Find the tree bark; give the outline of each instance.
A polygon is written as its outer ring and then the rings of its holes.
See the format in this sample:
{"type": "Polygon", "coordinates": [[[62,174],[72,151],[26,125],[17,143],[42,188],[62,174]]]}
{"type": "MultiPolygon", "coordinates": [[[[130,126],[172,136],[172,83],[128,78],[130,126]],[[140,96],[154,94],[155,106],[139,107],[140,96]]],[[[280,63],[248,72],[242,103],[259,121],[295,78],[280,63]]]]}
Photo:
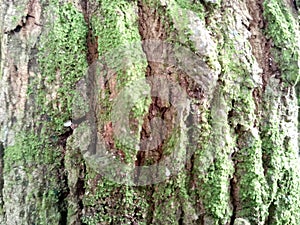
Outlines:
{"type": "Polygon", "coordinates": [[[299,1],[265,0],[258,1],[250,0],[141,0],[137,1],[81,0],[16,0],[0,2],[1,6],[0,125],[0,224],[145,224],[264,225],[300,224],[300,179],[298,129],[299,53],[299,1]]]}

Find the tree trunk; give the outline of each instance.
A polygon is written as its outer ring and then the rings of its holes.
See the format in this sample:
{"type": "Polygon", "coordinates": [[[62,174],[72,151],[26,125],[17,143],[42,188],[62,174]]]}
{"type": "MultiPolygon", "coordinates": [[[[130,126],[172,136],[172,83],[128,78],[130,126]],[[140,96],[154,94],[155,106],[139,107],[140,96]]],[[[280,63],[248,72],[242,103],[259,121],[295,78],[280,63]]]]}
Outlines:
{"type": "Polygon", "coordinates": [[[298,102],[296,93],[299,76],[299,1],[273,0],[256,1],[252,0],[142,0],[138,1],[82,0],[17,0],[1,1],[0,132],[0,207],[0,224],[142,224],[265,225],[300,224],[300,180],[298,132],[298,102]]]}

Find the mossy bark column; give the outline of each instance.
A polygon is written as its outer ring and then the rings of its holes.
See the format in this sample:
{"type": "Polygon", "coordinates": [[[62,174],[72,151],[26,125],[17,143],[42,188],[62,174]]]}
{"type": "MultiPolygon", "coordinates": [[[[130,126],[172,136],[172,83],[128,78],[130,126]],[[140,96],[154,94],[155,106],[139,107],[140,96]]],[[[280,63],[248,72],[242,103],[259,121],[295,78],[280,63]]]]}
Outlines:
{"type": "Polygon", "coordinates": [[[39,190],[41,187],[43,177],[40,173],[42,168],[35,167],[29,168],[25,155],[28,154],[29,157],[32,145],[31,141],[21,143],[20,139],[27,140],[20,137],[27,132],[28,128],[32,127],[37,119],[33,117],[33,112],[34,102],[27,95],[30,80],[37,75],[38,67],[35,59],[37,39],[41,32],[41,5],[36,1],[17,1],[11,2],[1,1],[1,7],[1,73],[0,77],[1,95],[1,105],[0,109],[1,125],[1,144],[4,148],[4,169],[1,170],[1,175],[4,181],[1,190],[2,194],[1,215],[0,219],[2,224],[20,224],[36,220],[36,216],[35,212],[30,212],[32,207],[34,208],[39,203],[35,203],[28,198],[33,189],[39,190]],[[31,176],[36,176],[35,179],[39,182],[28,184],[32,180],[31,176]]]}
{"type": "Polygon", "coordinates": [[[4,148],[4,168],[1,164],[1,176],[4,182],[1,186],[1,224],[66,224],[67,211],[65,198],[68,194],[68,190],[64,165],[63,153],[66,139],[70,132],[62,124],[70,117],[71,99],[72,94],[65,95],[71,88],[78,78],[83,75],[82,68],[86,69],[86,27],[82,13],[71,4],[55,1],[21,0],[19,1],[1,1],[1,79],[0,83],[1,89],[0,125],[1,139],[1,156],[4,148]]]}

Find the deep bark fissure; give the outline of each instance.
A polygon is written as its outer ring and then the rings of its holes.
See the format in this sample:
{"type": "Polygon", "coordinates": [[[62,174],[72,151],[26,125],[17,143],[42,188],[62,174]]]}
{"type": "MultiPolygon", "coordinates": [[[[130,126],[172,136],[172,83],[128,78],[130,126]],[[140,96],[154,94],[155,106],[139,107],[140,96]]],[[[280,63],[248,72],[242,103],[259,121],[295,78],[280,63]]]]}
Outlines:
{"type": "MultiPolygon", "coordinates": [[[[233,167],[234,171],[230,180],[230,198],[232,206],[232,216],[231,214],[229,225],[234,225],[237,216],[237,212],[241,207],[239,202],[239,198],[238,173],[238,159],[236,158],[238,150],[239,149],[234,149],[236,150],[232,153],[231,158],[233,163],[233,167]]],[[[233,99],[231,103],[232,104],[231,109],[232,107],[232,110],[228,112],[228,121],[229,121],[236,116],[234,111],[235,105],[235,100],[233,99]]],[[[238,124],[235,128],[231,125],[229,126],[236,131],[234,132],[239,135],[241,134],[240,127],[238,124]]],[[[237,143],[236,143],[238,148],[240,148],[237,143]]]]}
{"type": "MultiPolygon", "coordinates": [[[[189,109],[184,112],[183,130],[184,140],[180,143],[187,159],[183,172],[176,176],[172,175],[168,181],[143,187],[120,187],[99,177],[98,183],[94,182],[93,172],[82,157],[87,147],[82,147],[77,130],[73,136],[73,128],[56,129],[51,125],[52,113],[37,112],[44,107],[44,103],[39,105],[35,103],[36,95],[22,101],[28,86],[35,83],[32,78],[39,79],[38,88],[47,91],[46,96],[56,94],[51,90],[56,84],[48,83],[41,73],[36,59],[39,49],[31,44],[35,41],[35,32],[39,25],[40,17],[30,11],[46,10],[47,6],[55,8],[55,4],[40,0],[2,2],[10,11],[3,9],[3,23],[5,28],[2,41],[4,65],[1,69],[4,93],[0,97],[3,101],[3,111],[0,106],[0,114],[5,115],[0,127],[3,132],[3,144],[0,140],[0,204],[3,208],[1,219],[20,224],[24,221],[34,223],[55,221],[60,224],[98,223],[117,224],[121,223],[174,224],[209,224],[216,223],[229,225],[255,223],[273,224],[277,221],[282,209],[283,213],[287,212],[289,206],[285,207],[286,198],[295,203],[296,207],[291,207],[291,212],[297,213],[297,204],[289,182],[297,182],[296,178],[273,173],[273,159],[277,157],[277,147],[283,152],[282,160],[275,165],[285,169],[285,159],[289,160],[290,140],[284,140],[284,143],[275,143],[283,137],[292,137],[288,132],[294,132],[293,128],[287,127],[293,123],[291,116],[293,93],[287,93],[292,87],[283,87],[280,64],[274,63],[275,54],[280,55],[285,50],[276,47],[270,38],[264,34],[267,24],[263,17],[263,0],[232,1],[221,1],[221,5],[230,4],[228,13],[222,15],[222,11],[214,1],[195,0],[189,1],[126,1],[116,5],[105,2],[84,0],[76,1],[60,1],[60,5],[69,4],[74,9],[82,14],[87,27],[84,39],[86,48],[83,53],[89,66],[98,60],[98,40],[94,32],[108,31],[105,35],[99,34],[99,43],[109,41],[110,35],[118,41],[136,38],[135,25],[130,22],[138,9],[138,20],[141,40],[169,40],[173,43],[187,47],[191,43],[189,29],[198,37],[205,33],[197,24],[199,19],[217,45],[217,50],[204,45],[206,41],[200,41],[208,52],[225,58],[221,66],[231,66],[220,45],[227,44],[227,34],[217,31],[222,30],[237,31],[239,36],[246,37],[245,46],[238,40],[240,50],[243,57],[241,74],[227,73],[229,81],[232,77],[239,79],[253,77],[250,87],[246,81],[236,88],[235,96],[224,96],[224,106],[220,110],[231,109],[226,118],[226,112],[220,119],[224,124],[225,129],[219,126],[229,139],[224,137],[221,141],[210,139],[206,142],[206,135],[212,136],[219,131],[211,126],[216,118],[211,116],[214,105],[206,101],[204,91],[186,74],[173,66],[167,67],[162,63],[153,61],[148,55],[153,53],[143,45],[143,49],[148,59],[148,68],[144,75],[146,79],[156,77],[176,82],[192,101],[188,105],[189,109]],[[41,134],[47,138],[46,142],[51,147],[43,149],[43,144],[39,153],[58,159],[54,164],[49,166],[39,163],[42,173],[37,169],[32,179],[26,179],[27,174],[21,169],[3,171],[5,149],[5,166],[10,164],[9,159],[14,160],[14,155],[10,155],[9,145],[14,137],[15,130],[25,133],[32,130],[37,136],[41,134]],[[199,161],[206,155],[205,149],[222,147],[220,142],[225,140],[226,148],[220,149],[233,154],[222,162],[226,167],[217,168],[216,160],[211,163],[216,165],[214,171],[209,170],[199,176],[199,161]],[[117,13],[117,27],[107,26],[104,20],[110,20],[110,13],[117,13]],[[102,17],[91,19],[94,8],[101,4],[102,17]],[[257,79],[257,63],[253,64],[253,55],[263,71],[257,79]],[[252,173],[250,165],[255,165],[254,176],[249,178],[249,186],[245,174],[252,173]],[[281,124],[269,131],[268,124],[273,125],[272,117],[281,124]],[[252,153],[260,156],[262,150],[262,160],[248,157],[252,153]],[[194,124],[199,125],[200,135],[194,129],[188,129],[194,124]],[[9,48],[16,50],[19,55],[13,58],[9,48]],[[278,105],[278,109],[268,105],[268,100],[278,105]],[[222,178],[222,187],[218,186],[219,171],[222,178]],[[252,186],[260,182],[262,192],[252,186]],[[227,197],[219,200],[220,189],[227,197]],[[17,21],[12,21],[9,17],[16,13],[17,21]],[[194,136],[200,140],[192,147],[190,143],[195,143],[194,136]],[[33,9],[29,6],[37,3],[39,8],[33,9]],[[265,142],[270,138],[275,138],[274,143],[265,142]],[[248,110],[240,105],[245,103],[249,105],[248,110]],[[80,141],[80,150],[75,146],[80,141]],[[252,193],[258,190],[253,200],[252,193]],[[24,8],[24,12],[13,12],[24,8]],[[252,35],[249,40],[247,29],[252,35]],[[247,41],[251,42],[252,53],[247,41]],[[245,26],[239,31],[239,25],[245,26]],[[226,182],[226,191],[222,188],[226,182]],[[230,98],[235,98],[231,105],[230,98]],[[49,216],[46,220],[42,215],[49,216]],[[180,20],[178,24],[175,17],[180,20]]],[[[84,122],[93,122],[92,132],[102,135],[107,150],[114,154],[124,162],[126,150],[118,149],[112,122],[105,116],[110,114],[110,105],[97,99],[92,91],[88,90],[88,105],[93,109],[81,118],[70,118],[75,125],[84,122]],[[105,117],[100,116],[93,111],[95,103],[99,105],[105,117]]],[[[166,123],[167,135],[174,131],[174,110],[155,95],[151,86],[152,101],[143,119],[142,130],[137,138],[141,143],[145,143],[150,139],[153,126],[148,124],[156,118],[165,121],[167,117],[172,119],[166,123]]],[[[142,150],[137,153],[136,166],[152,165],[163,160],[175,149],[161,133],[158,137],[160,144],[147,153],[147,146],[140,146],[142,150]],[[153,158],[153,162],[146,161],[153,158]]],[[[123,85],[123,78],[118,74],[101,86],[106,100],[115,99],[119,85],[123,85]]],[[[140,120],[136,119],[133,108],[129,119],[130,129],[135,134],[140,125],[140,120]]],[[[99,136],[95,136],[91,143],[89,139],[91,154],[99,136]]],[[[92,88],[96,79],[92,71],[88,76],[92,88]]],[[[225,79],[219,89],[227,91],[228,86],[225,79]]],[[[27,160],[25,153],[19,147],[22,160],[27,160]]],[[[291,7],[297,8],[296,1],[288,1],[291,7]]],[[[153,169],[153,175],[148,176],[150,181],[156,176],[157,171],[153,169]]],[[[163,45],[154,50],[159,53],[164,51],[163,45]]],[[[58,108],[58,115],[62,112],[65,117],[65,108],[58,108]]],[[[110,51],[105,43],[100,50],[110,51]]],[[[299,215],[287,219],[297,221],[299,215]]],[[[56,81],[61,85],[62,75],[56,81]]],[[[275,8],[273,14],[282,12],[275,8]]],[[[211,73],[213,67],[204,72],[211,73]]],[[[28,169],[34,168],[36,164],[30,165],[28,169]]],[[[27,172],[27,164],[22,165],[27,172]]],[[[290,167],[288,172],[295,172],[290,167]]],[[[170,99],[173,93],[169,90],[170,99]]],[[[82,28],[81,22],[77,28],[82,28]]]]}
{"type": "Polygon", "coordinates": [[[67,225],[67,217],[68,213],[67,200],[67,196],[69,195],[70,191],[68,185],[68,177],[66,173],[65,172],[65,154],[67,141],[68,137],[72,135],[73,131],[71,128],[68,128],[68,131],[59,136],[58,145],[60,145],[62,150],[61,155],[62,155],[59,166],[58,170],[59,172],[57,176],[58,176],[61,183],[62,188],[61,189],[60,194],[58,197],[58,206],[60,214],[60,217],[59,224],[63,225],[67,225]]]}
{"type": "Polygon", "coordinates": [[[3,143],[4,142],[0,141],[0,207],[2,210],[4,202],[3,201],[3,189],[4,183],[4,179],[3,175],[4,177],[3,171],[4,173],[4,148],[3,143]]]}
{"type": "MultiPolygon", "coordinates": [[[[160,46],[155,49],[155,53],[159,52],[163,55],[165,51],[170,51],[170,49],[164,49],[164,44],[163,42],[167,39],[168,35],[167,33],[168,19],[164,20],[164,24],[162,24],[162,20],[161,16],[166,14],[164,6],[158,9],[154,9],[146,5],[140,1],[138,4],[139,8],[139,29],[142,40],[161,40],[160,46]]],[[[204,97],[203,91],[200,86],[196,84],[196,82],[182,71],[176,68],[172,65],[168,67],[159,63],[148,60],[148,69],[147,67],[146,77],[151,78],[160,76],[165,78],[171,82],[177,82],[181,88],[185,91],[190,98],[195,99],[200,102],[204,97]],[[177,74],[177,78],[172,77],[173,74],[177,74]]],[[[161,103],[161,99],[157,97],[152,97],[152,102],[149,108],[148,117],[144,119],[151,121],[150,120],[159,114],[162,118],[166,117],[168,113],[170,113],[169,107],[167,107],[161,103]]],[[[142,46],[147,58],[148,59],[153,59],[153,53],[147,44],[142,46]]],[[[145,128],[141,133],[141,141],[149,136],[145,128]]],[[[172,93],[170,93],[170,100],[172,97],[172,93]]],[[[139,166],[143,163],[138,163],[139,166]]],[[[201,103],[195,103],[198,105],[201,103]]],[[[144,157],[138,157],[141,159],[144,157]]]]}
{"type": "Polygon", "coordinates": [[[149,194],[149,198],[147,202],[148,202],[149,206],[148,205],[149,213],[147,215],[147,224],[153,224],[154,215],[155,209],[155,202],[153,197],[154,191],[155,193],[154,185],[150,185],[152,186],[149,186],[148,190],[149,194]]]}
{"type": "MultiPolygon", "coordinates": [[[[67,225],[68,211],[68,207],[67,198],[70,194],[70,190],[68,186],[68,176],[66,173],[65,158],[67,143],[68,138],[73,134],[73,129],[69,126],[66,131],[60,135],[59,136],[57,143],[57,145],[61,146],[61,156],[57,177],[59,177],[61,188],[60,195],[59,193],[58,200],[58,205],[60,216],[59,224],[66,225],[67,225]]],[[[51,119],[47,117],[47,115],[43,115],[45,120],[51,119]]]]}
{"type": "MultiPolygon", "coordinates": [[[[161,20],[161,15],[158,9],[154,7],[154,9],[147,5],[144,1],[140,0],[138,3],[138,17],[139,31],[142,41],[153,40],[160,40],[163,42],[166,38],[167,35],[165,29],[166,24],[163,24],[161,20]]],[[[140,136],[141,143],[143,143],[143,140],[147,140],[151,135],[151,128],[149,125],[152,119],[157,116],[163,119],[164,115],[167,113],[171,113],[169,108],[162,104],[159,98],[153,96],[153,87],[149,84],[151,88],[151,96],[152,101],[149,107],[147,115],[144,118],[144,122],[142,126],[142,130],[140,136]]],[[[161,143],[150,151],[143,151],[143,148],[147,150],[147,146],[140,146],[141,150],[137,154],[136,166],[144,166],[147,158],[155,157],[155,161],[151,163],[159,162],[162,156],[163,152],[163,147],[164,137],[159,136],[161,143]]],[[[168,79],[165,72],[165,68],[160,64],[155,62],[149,61],[149,57],[148,54],[151,54],[151,49],[149,53],[147,47],[147,46],[142,45],[143,50],[146,55],[148,61],[148,65],[147,70],[145,76],[149,78],[163,74],[164,78],[168,79]]],[[[154,213],[156,209],[156,204],[157,204],[153,195],[155,192],[155,186],[151,185],[148,190],[149,194],[148,205],[149,203],[149,212],[147,216],[147,224],[154,224],[154,213]]],[[[136,180],[138,181],[140,173],[137,169],[136,180]]],[[[163,46],[160,46],[159,51],[163,51],[163,46]]],[[[161,10],[165,10],[163,7],[161,10]]]]}
{"type": "Polygon", "coordinates": [[[77,196],[76,196],[78,200],[79,212],[79,217],[80,219],[83,213],[82,212],[84,208],[83,199],[83,197],[85,193],[85,179],[86,169],[86,165],[84,162],[82,165],[82,169],[81,167],[80,170],[81,177],[78,177],[77,183],[76,186],[76,192],[77,196]]]}
{"type": "Polygon", "coordinates": [[[88,29],[88,31],[86,39],[87,51],[86,56],[88,64],[89,65],[93,64],[97,59],[98,61],[98,38],[93,32],[93,31],[90,19],[91,19],[95,7],[97,8],[97,6],[94,6],[93,7],[91,2],[87,0],[81,0],[81,6],[83,13],[85,22],[86,22],[88,29]]]}
{"type": "Polygon", "coordinates": [[[34,7],[38,4],[38,1],[36,0],[30,0],[27,7],[28,9],[28,13],[24,16],[22,16],[18,22],[18,23],[14,29],[7,31],[3,32],[6,34],[12,35],[20,32],[21,30],[26,28],[26,26],[34,24],[34,25],[41,26],[41,25],[35,22],[35,17],[33,12],[35,11],[34,7]]]}
{"type": "MultiPolygon", "coordinates": [[[[147,78],[160,77],[175,82],[184,90],[188,97],[195,100],[191,108],[198,108],[205,99],[204,92],[199,84],[198,84],[190,77],[178,68],[174,68],[174,65],[166,66],[150,60],[153,59],[151,48],[147,44],[142,46],[145,54],[148,60],[148,64],[147,71],[145,75],[147,78]]],[[[146,40],[161,40],[161,45],[155,49],[155,55],[159,52],[163,53],[166,51],[170,51],[170,49],[164,49],[163,42],[168,38],[168,27],[172,22],[165,16],[165,21],[161,15],[167,15],[166,8],[162,7],[155,8],[147,6],[143,1],[138,1],[139,29],[142,41],[146,40]],[[161,23],[163,19],[165,23],[161,23]]],[[[142,141],[150,137],[149,130],[152,130],[146,127],[154,117],[159,116],[163,119],[166,117],[174,116],[172,109],[163,105],[160,99],[156,97],[152,97],[152,103],[150,104],[148,113],[146,117],[145,116],[141,134],[141,141],[142,141]]],[[[138,151],[136,165],[140,166],[144,165],[146,159],[151,157],[151,154],[155,154],[156,160],[154,163],[158,162],[162,159],[166,137],[160,137],[162,141],[160,145],[153,152],[138,151]]],[[[193,186],[194,179],[193,175],[194,161],[194,157],[193,153],[191,154],[190,148],[196,148],[196,146],[187,146],[186,152],[186,156],[188,160],[185,166],[189,184],[189,186],[193,186]]],[[[190,114],[185,122],[187,127],[191,126],[195,123],[200,122],[198,116],[190,111],[190,114]]],[[[185,215],[184,209],[181,205],[181,212],[178,221],[179,224],[183,224],[185,215]]],[[[169,135],[171,131],[175,129],[174,124],[165,124],[167,128],[167,134],[169,135]]],[[[194,134],[192,130],[187,130],[190,143],[194,142],[193,138],[194,134]]],[[[155,210],[155,205],[154,198],[151,198],[150,206],[152,214],[155,210]]],[[[172,91],[170,91],[169,97],[172,98],[172,91]]],[[[151,90],[155,92],[155,87],[151,87],[151,90]]],[[[151,193],[155,193],[153,189],[151,193]]],[[[171,120],[174,123],[174,119],[171,120]]],[[[153,222],[152,219],[150,225],[153,222]]]]}
{"type": "Polygon", "coordinates": [[[275,74],[275,77],[280,79],[280,71],[270,51],[272,44],[272,40],[266,38],[262,31],[264,29],[268,26],[263,16],[263,0],[257,1],[251,0],[247,0],[246,3],[250,14],[252,18],[250,22],[249,29],[252,35],[249,41],[252,47],[252,52],[256,59],[259,65],[263,70],[262,76],[263,80],[263,91],[264,91],[268,83],[271,76],[275,74]]]}
{"type": "Polygon", "coordinates": [[[87,46],[86,58],[89,66],[88,73],[86,81],[89,88],[87,91],[87,93],[89,100],[90,109],[84,118],[90,121],[93,136],[89,148],[89,152],[93,154],[97,151],[95,148],[97,141],[97,118],[96,114],[97,100],[97,93],[93,92],[97,89],[97,67],[96,69],[97,64],[93,64],[98,61],[98,45],[97,36],[93,32],[91,21],[91,17],[93,16],[94,11],[98,6],[92,5],[91,1],[85,0],[81,0],[81,6],[86,24],[88,28],[88,32],[86,38],[86,48],[87,46]]]}
{"type": "Polygon", "coordinates": [[[64,158],[62,158],[59,171],[61,173],[57,175],[59,176],[62,183],[62,186],[59,197],[58,198],[58,206],[60,214],[60,219],[59,224],[63,225],[67,225],[67,218],[68,212],[67,201],[66,201],[68,194],[69,196],[70,191],[68,187],[68,178],[65,172],[64,158]]]}
{"type": "Polygon", "coordinates": [[[6,34],[8,34],[12,35],[21,31],[21,29],[25,27],[26,25],[27,20],[30,18],[34,18],[34,17],[27,14],[26,16],[22,18],[22,19],[18,24],[13,30],[3,32],[6,34]]]}
{"type": "Polygon", "coordinates": [[[266,218],[265,225],[270,225],[274,224],[272,220],[275,210],[276,206],[275,205],[275,200],[273,200],[270,205],[268,209],[268,217],[266,218]]]}
{"type": "MultiPolygon", "coordinates": [[[[161,19],[161,15],[158,8],[152,8],[142,1],[138,1],[138,16],[139,30],[142,41],[147,40],[165,40],[166,38],[165,24],[162,23],[161,19]]],[[[160,102],[162,100],[155,96],[153,92],[154,86],[153,88],[150,83],[151,89],[152,103],[150,104],[148,113],[146,117],[144,117],[144,123],[142,127],[141,138],[141,143],[146,140],[151,136],[151,132],[152,128],[150,124],[153,118],[157,117],[164,118],[165,113],[170,109],[160,102]]],[[[142,149],[147,149],[149,146],[140,146],[141,150],[138,152],[137,157],[136,165],[140,166],[144,165],[146,159],[154,157],[154,163],[159,162],[162,156],[163,152],[163,146],[164,138],[160,135],[157,140],[160,144],[153,149],[145,151],[142,149]]],[[[164,69],[160,63],[153,62],[148,60],[148,65],[147,70],[145,76],[150,77],[158,76],[165,73],[164,69]]],[[[148,55],[153,53],[143,45],[142,47],[147,59],[152,57],[148,55]]],[[[156,49],[159,51],[163,51],[163,45],[156,49]]],[[[137,171],[137,180],[139,175],[139,171],[137,171]]],[[[164,10],[163,8],[160,10],[164,10]]]]}
{"type": "Polygon", "coordinates": [[[178,225],[184,225],[184,211],[181,206],[180,210],[180,214],[178,222],[178,225]]]}
{"type": "Polygon", "coordinates": [[[235,171],[232,178],[230,180],[230,191],[231,203],[233,208],[232,210],[232,214],[230,220],[230,224],[228,225],[234,225],[234,224],[236,217],[238,205],[238,190],[236,174],[237,169],[236,168],[236,163],[234,160],[234,171],[235,171]]]}

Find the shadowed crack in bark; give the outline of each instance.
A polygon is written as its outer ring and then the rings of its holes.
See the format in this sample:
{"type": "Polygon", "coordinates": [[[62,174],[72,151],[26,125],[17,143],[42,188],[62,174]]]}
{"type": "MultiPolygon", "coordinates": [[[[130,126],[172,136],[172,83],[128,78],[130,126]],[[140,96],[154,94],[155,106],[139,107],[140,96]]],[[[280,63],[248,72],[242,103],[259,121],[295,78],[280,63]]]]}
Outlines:
{"type": "Polygon", "coordinates": [[[59,214],[60,212],[60,219],[59,224],[63,225],[67,225],[67,214],[68,216],[67,201],[66,201],[68,194],[69,196],[70,191],[68,187],[68,179],[66,173],[64,172],[65,170],[64,158],[62,158],[59,171],[60,171],[60,174],[58,175],[60,178],[63,187],[59,193],[58,200],[59,214]]]}
{"type": "MultiPolygon", "coordinates": [[[[6,34],[10,34],[10,35],[20,32],[22,28],[24,28],[28,22],[32,19],[34,20],[34,16],[29,15],[27,14],[26,16],[22,17],[22,18],[18,24],[13,30],[3,32],[6,34]]],[[[37,25],[39,24],[34,23],[37,25]]]]}
{"type": "Polygon", "coordinates": [[[84,19],[88,27],[88,31],[86,39],[87,49],[87,59],[88,65],[90,65],[98,59],[98,37],[94,35],[91,24],[90,20],[92,16],[93,11],[96,6],[92,5],[92,4],[90,1],[86,0],[81,0],[81,5],[84,17],[84,19]]]}
{"type": "Polygon", "coordinates": [[[4,149],[3,142],[0,142],[0,208],[4,207],[3,206],[3,190],[4,180],[3,176],[4,164],[4,149]]]}
{"type": "MultiPolygon", "coordinates": [[[[231,202],[233,207],[232,214],[230,222],[230,225],[234,225],[234,222],[236,218],[237,206],[238,193],[237,180],[236,175],[234,172],[233,177],[230,181],[230,190],[231,202]]],[[[236,172],[236,164],[234,161],[234,168],[236,172]]]]}
{"type": "MultiPolygon", "coordinates": [[[[161,158],[163,152],[162,145],[165,137],[160,136],[154,137],[156,142],[159,143],[153,150],[149,145],[148,147],[149,143],[142,140],[149,140],[151,137],[151,132],[153,127],[151,127],[151,120],[158,116],[162,117],[166,114],[169,109],[158,97],[152,97],[152,102],[149,108],[148,114],[144,119],[144,123],[142,127],[141,138],[141,143],[145,143],[145,145],[140,146],[140,149],[147,149],[147,151],[138,151],[136,165],[140,166],[144,165],[147,159],[152,159],[154,163],[158,162],[161,158]]],[[[149,6],[143,1],[138,1],[138,12],[139,30],[142,40],[166,40],[165,24],[162,23],[160,14],[158,8],[154,8],[149,6]]],[[[160,63],[148,61],[147,71],[145,75],[147,77],[152,77],[164,74],[165,78],[165,73],[164,69],[160,63]]],[[[143,50],[145,53],[147,58],[152,57],[148,55],[152,53],[147,47],[143,45],[143,50]]],[[[157,51],[164,51],[163,47],[162,45],[157,48],[157,51]]],[[[152,94],[155,87],[151,87],[152,94]]],[[[139,175],[139,171],[137,171],[137,180],[139,175]]]]}
{"type": "MultiPolygon", "coordinates": [[[[168,18],[161,18],[167,14],[165,7],[151,7],[147,5],[143,1],[139,1],[138,4],[139,26],[139,30],[142,40],[160,40],[157,42],[160,46],[155,46],[155,52],[147,43],[142,46],[145,54],[148,60],[148,65],[146,73],[146,77],[150,78],[157,77],[161,77],[172,82],[176,82],[187,94],[191,98],[198,100],[196,104],[200,104],[201,100],[204,99],[204,94],[201,86],[197,83],[183,71],[181,71],[173,65],[163,65],[163,63],[153,61],[153,54],[161,56],[167,53],[174,54],[167,44],[164,47],[164,41],[168,38],[167,30],[171,22],[168,22],[168,18]]],[[[166,104],[162,100],[155,96],[155,91],[162,91],[160,90],[155,90],[159,87],[151,87],[152,100],[147,117],[144,118],[144,122],[141,134],[141,142],[151,136],[148,125],[153,118],[159,115],[163,119],[170,117],[172,118],[168,122],[174,122],[175,111],[170,108],[173,107],[166,104]]],[[[167,139],[166,137],[162,137],[161,141],[162,145],[157,146],[156,153],[157,151],[157,161],[159,161],[163,153],[163,140],[167,139]]],[[[138,159],[136,163],[138,165],[143,165],[146,155],[145,151],[139,153],[137,157],[138,159]]],[[[164,124],[164,127],[167,127],[165,133],[169,134],[174,128],[174,124],[164,124]]],[[[169,90],[169,98],[171,99],[173,96],[172,90],[169,90]]],[[[147,146],[141,146],[141,149],[148,149],[147,146]]],[[[189,118],[192,120],[197,120],[197,118],[189,118]]]]}
{"type": "MultiPolygon", "coordinates": [[[[230,195],[232,207],[232,214],[231,216],[229,225],[234,225],[235,219],[236,221],[237,211],[241,209],[241,207],[239,202],[239,198],[238,173],[238,162],[236,158],[237,152],[239,150],[235,150],[231,156],[233,162],[233,166],[234,170],[232,177],[230,180],[230,195]]],[[[234,105],[235,101],[233,99],[232,101],[232,110],[228,112],[228,121],[229,121],[235,116],[234,109],[234,105]]],[[[236,133],[239,134],[241,134],[240,127],[238,126],[234,128],[236,133]]]]}
{"type": "Polygon", "coordinates": [[[37,22],[35,16],[37,12],[36,7],[39,3],[39,1],[37,0],[32,0],[28,2],[27,7],[27,14],[21,18],[20,19],[18,23],[14,29],[3,32],[6,34],[13,35],[19,32],[23,29],[25,30],[26,29],[30,32],[32,31],[32,27],[35,26],[43,26],[37,22]]]}

